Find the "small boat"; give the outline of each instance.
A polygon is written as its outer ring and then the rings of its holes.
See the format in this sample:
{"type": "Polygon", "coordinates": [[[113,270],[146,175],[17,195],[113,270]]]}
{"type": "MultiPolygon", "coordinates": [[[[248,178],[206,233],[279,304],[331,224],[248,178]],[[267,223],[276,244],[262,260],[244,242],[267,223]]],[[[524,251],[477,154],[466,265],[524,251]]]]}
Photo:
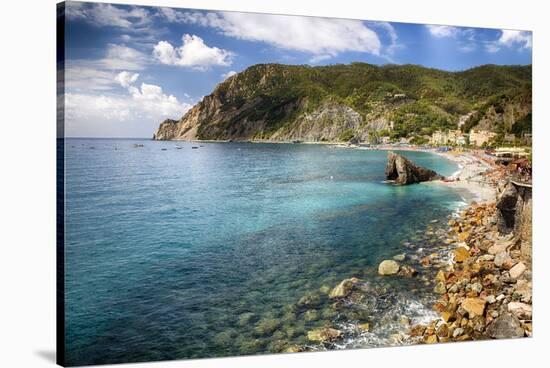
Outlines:
{"type": "Polygon", "coordinates": [[[168,150],[165,148],[160,149],[163,151],[164,151],[168,150]]]}
{"type": "Polygon", "coordinates": [[[182,147],[181,146],[177,146],[174,148],[178,149],[182,149],[182,147]]]}
{"type": "Polygon", "coordinates": [[[196,146],[192,146],[192,149],[197,149],[200,147],[196,146]]]}

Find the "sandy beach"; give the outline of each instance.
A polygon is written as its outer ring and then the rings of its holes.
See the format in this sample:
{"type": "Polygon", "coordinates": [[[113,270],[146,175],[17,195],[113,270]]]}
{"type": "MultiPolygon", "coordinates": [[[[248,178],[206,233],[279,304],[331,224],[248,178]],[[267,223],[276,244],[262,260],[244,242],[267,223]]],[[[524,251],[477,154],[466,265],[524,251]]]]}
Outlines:
{"type": "MultiPolygon", "coordinates": [[[[495,183],[488,179],[486,174],[494,168],[494,165],[489,157],[484,153],[480,151],[463,151],[459,152],[455,151],[441,152],[434,149],[429,149],[413,146],[398,147],[392,146],[377,146],[375,150],[392,151],[411,151],[432,153],[443,157],[454,162],[459,166],[459,170],[449,177],[447,181],[435,181],[420,183],[420,185],[445,185],[456,189],[461,192],[465,201],[469,203],[474,202],[482,202],[495,201],[497,193],[495,183]]],[[[373,148],[355,147],[348,147],[350,148],[370,150],[373,148]]],[[[337,145],[336,147],[345,147],[337,145]]]]}
{"type": "Polygon", "coordinates": [[[454,181],[439,181],[438,184],[450,186],[459,190],[466,190],[469,194],[467,201],[485,202],[496,200],[496,186],[488,180],[485,174],[493,168],[488,162],[481,159],[477,154],[469,152],[463,152],[459,153],[449,152],[444,153],[434,152],[458,164],[460,169],[457,173],[453,174],[449,179],[454,181]]]}

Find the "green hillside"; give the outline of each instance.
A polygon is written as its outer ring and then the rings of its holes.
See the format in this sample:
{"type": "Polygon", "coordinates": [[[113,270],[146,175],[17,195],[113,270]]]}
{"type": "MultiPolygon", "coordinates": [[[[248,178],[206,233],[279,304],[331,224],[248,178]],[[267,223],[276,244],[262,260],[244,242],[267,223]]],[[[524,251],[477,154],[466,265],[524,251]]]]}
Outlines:
{"type": "Polygon", "coordinates": [[[416,135],[427,135],[438,129],[456,129],[460,120],[464,131],[474,128],[519,133],[531,131],[531,66],[506,66],[486,65],[460,72],[449,72],[412,65],[395,65],[377,66],[363,63],[314,67],[302,65],[260,64],[251,67],[219,84],[211,95],[207,96],[181,119],[163,123],[155,135],[155,139],[257,139],[288,140],[292,139],[337,141],[352,136],[366,141],[371,133],[388,134],[395,138],[416,135]]]}

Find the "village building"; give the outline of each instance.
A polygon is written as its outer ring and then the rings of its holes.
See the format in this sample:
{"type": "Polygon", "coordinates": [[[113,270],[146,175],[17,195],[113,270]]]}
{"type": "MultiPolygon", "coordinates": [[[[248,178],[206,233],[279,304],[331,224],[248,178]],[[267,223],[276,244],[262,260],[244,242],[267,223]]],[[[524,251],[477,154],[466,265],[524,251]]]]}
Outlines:
{"type": "Polygon", "coordinates": [[[459,130],[449,130],[444,132],[442,131],[437,131],[433,133],[430,139],[430,143],[433,145],[466,145],[466,136],[459,130]]]}
{"type": "Polygon", "coordinates": [[[469,141],[471,145],[479,147],[489,144],[492,139],[496,136],[496,133],[483,130],[478,130],[472,129],[469,134],[469,141]]]}
{"type": "Polygon", "coordinates": [[[504,142],[510,143],[514,143],[516,138],[515,134],[510,133],[506,133],[504,137],[504,142]]]}

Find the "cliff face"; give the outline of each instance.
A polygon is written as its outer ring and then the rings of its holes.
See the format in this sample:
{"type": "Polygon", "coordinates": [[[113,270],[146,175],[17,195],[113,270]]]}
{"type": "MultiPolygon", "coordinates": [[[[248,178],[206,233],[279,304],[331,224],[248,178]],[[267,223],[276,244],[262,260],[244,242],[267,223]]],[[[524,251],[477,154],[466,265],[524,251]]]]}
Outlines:
{"type": "Polygon", "coordinates": [[[497,214],[496,220],[499,231],[504,234],[513,233],[515,238],[520,245],[521,254],[523,259],[530,261],[532,249],[532,187],[514,183],[509,181],[500,193],[496,204],[497,214]]]}
{"type": "Polygon", "coordinates": [[[531,67],[486,66],[459,73],[446,72],[412,65],[397,66],[393,65],[379,67],[361,63],[318,67],[265,64],[255,65],[219,84],[211,94],[205,97],[180,119],[163,121],[153,137],[159,140],[190,140],[201,139],[224,140],[259,140],[346,141],[352,138],[365,141],[381,132],[392,131],[394,137],[431,134],[434,130],[457,128],[459,122],[468,128],[476,126],[490,130],[523,131],[530,130],[531,92],[531,67]]]}

